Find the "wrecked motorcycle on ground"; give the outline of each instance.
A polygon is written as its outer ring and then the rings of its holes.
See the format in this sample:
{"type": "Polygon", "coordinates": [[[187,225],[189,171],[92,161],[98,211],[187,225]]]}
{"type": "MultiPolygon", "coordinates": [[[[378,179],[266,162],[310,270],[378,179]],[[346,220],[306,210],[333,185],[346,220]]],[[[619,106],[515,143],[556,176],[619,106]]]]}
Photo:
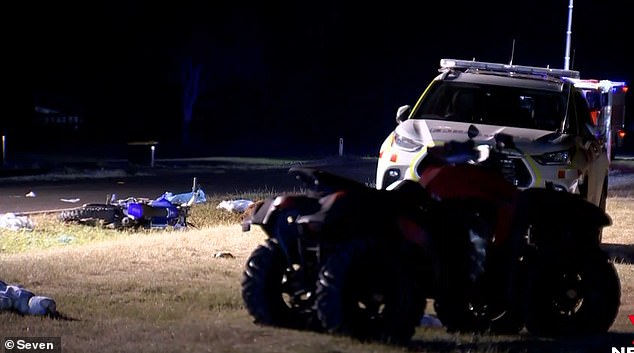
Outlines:
{"type": "Polygon", "coordinates": [[[192,193],[174,195],[166,193],[155,199],[130,197],[123,199],[116,199],[115,195],[109,196],[107,203],[90,203],[74,209],[64,210],[59,214],[58,219],[64,223],[97,224],[104,226],[111,226],[117,229],[163,229],[169,227],[176,229],[181,229],[191,225],[188,219],[191,208],[204,194],[194,177],[192,193]],[[182,199],[186,196],[187,200],[182,199]]]}
{"type": "Polygon", "coordinates": [[[405,183],[395,191],[378,190],[362,183],[319,170],[304,168],[292,168],[289,172],[301,181],[306,188],[306,192],[276,196],[257,203],[243,224],[243,230],[248,231],[251,225],[259,225],[269,238],[252,252],[246,263],[242,284],[242,295],[247,309],[257,324],[290,328],[343,333],[362,339],[375,339],[387,342],[402,342],[410,339],[424,312],[426,299],[414,274],[421,259],[420,248],[409,243],[401,227],[411,227],[415,233],[418,220],[424,219],[425,203],[430,200],[421,186],[415,182],[405,183]],[[344,260],[372,259],[366,263],[342,274],[339,267],[332,267],[324,272],[323,268],[333,256],[344,260]],[[318,315],[325,309],[330,315],[318,315]],[[334,315],[341,309],[342,316],[334,315]]]}

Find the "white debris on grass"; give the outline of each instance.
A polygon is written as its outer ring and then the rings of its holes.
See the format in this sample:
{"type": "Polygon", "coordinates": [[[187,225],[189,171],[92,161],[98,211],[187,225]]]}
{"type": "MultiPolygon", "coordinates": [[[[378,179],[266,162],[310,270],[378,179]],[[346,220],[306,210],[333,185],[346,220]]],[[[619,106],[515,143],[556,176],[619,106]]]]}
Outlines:
{"type": "Polygon", "coordinates": [[[248,207],[252,205],[254,201],[242,199],[236,200],[224,200],[220,202],[216,208],[219,209],[224,209],[231,212],[242,213],[246,211],[248,207]]]}
{"type": "Polygon", "coordinates": [[[28,216],[19,216],[13,213],[6,213],[4,214],[0,214],[0,228],[3,228],[16,231],[20,230],[24,230],[31,231],[34,229],[34,224],[28,216]]]}
{"type": "Polygon", "coordinates": [[[235,256],[231,253],[227,251],[222,251],[215,253],[213,257],[216,258],[235,258],[235,256]]]}
{"type": "Polygon", "coordinates": [[[195,198],[194,203],[196,204],[203,203],[207,202],[206,195],[202,189],[197,189],[199,190],[195,191],[196,195],[194,195],[194,192],[190,192],[177,194],[173,194],[172,192],[164,192],[163,197],[172,203],[177,204],[183,204],[188,203],[194,196],[195,198]]]}
{"type": "Polygon", "coordinates": [[[76,240],[76,239],[74,236],[66,234],[60,235],[57,239],[58,242],[61,243],[67,244],[72,242],[76,240]]]}

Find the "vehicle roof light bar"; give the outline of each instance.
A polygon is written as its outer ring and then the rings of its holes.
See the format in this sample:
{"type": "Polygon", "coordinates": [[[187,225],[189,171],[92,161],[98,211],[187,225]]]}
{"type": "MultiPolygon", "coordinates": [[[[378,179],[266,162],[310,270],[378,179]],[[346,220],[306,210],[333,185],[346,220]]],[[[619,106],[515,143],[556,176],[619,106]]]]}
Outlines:
{"type": "Polygon", "coordinates": [[[573,84],[577,87],[584,89],[594,89],[599,90],[603,92],[607,92],[611,89],[613,90],[623,88],[627,91],[627,86],[626,82],[620,81],[601,80],[587,79],[572,79],[573,84]]]}
{"type": "Polygon", "coordinates": [[[580,71],[527,66],[485,62],[453,59],[440,59],[440,71],[451,69],[465,70],[469,69],[487,71],[513,73],[522,74],[543,75],[560,78],[580,78],[580,71]]]}

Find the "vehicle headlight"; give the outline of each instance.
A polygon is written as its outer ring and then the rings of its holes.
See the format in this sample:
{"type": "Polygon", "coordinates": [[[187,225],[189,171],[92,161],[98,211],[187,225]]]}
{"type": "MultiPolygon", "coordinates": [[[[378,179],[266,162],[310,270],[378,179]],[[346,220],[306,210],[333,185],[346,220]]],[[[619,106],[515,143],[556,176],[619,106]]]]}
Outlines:
{"type": "Polygon", "coordinates": [[[571,150],[564,150],[566,151],[561,151],[546,153],[541,155],[533,156],[533,157],[539,164],[546,165],[567,165],[571,164],[573,154],[571,150]]]}
{"type": "Polygon", "coordinates": [[[414,140],[400,135],[395,133],[394,141],[393,143],[398,147],[406,151],[412,152],[420,150],[423,146],[422,144],[417,142],[414,140]]]}

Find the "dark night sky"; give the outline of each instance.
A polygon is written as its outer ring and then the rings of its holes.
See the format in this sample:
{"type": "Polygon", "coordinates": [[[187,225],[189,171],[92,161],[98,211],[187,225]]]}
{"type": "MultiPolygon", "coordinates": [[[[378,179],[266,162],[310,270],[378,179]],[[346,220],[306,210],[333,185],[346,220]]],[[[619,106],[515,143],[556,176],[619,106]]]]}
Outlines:
{"type": "MultiPolygon", "coordinates": [[[[135,2],[42,2],[4,11],[5,53],[9,58],[5,67],[11,79],[5,85],[14,95],[4,97],[5,110],[2,119],[2,129],[17,134],[24,133],[25,123],[15,123],[15,115],[30,119],[35,104],[83,116],[84,122],[80,132],[62,138],[65,142],[116,143],[148,139],[159,140],[171,153],[218,155],[236,154],[307,155],[334,154],[339,136],[345,139],[348,152],[374,155],[386,134],[393,129],[396,107],[413,103],[436,73],[440,58],[448,57],[508,63],[515,39],[514,64],[563,68],[569,0],[505,1],[475,1],[403,3],[394,1],[372,5],[325,1],[315,2],[261,3],[253,6],[218,2],[177,2],[162,4],[135,2]],[[200,69],[198,94],[186,143],[182,131],[183,66],[187,62],[200,69]]],[[[625,51],[632,42],[626,31],[629,11],[625,0],[576,1],[573,11],[572,43],[574,68],[581,71],[582,77],[634,81],[625,51]]],[[[50,144],[60,140],[51,137],[50,130],[30,126],[30,132],[50,144]]]]}

